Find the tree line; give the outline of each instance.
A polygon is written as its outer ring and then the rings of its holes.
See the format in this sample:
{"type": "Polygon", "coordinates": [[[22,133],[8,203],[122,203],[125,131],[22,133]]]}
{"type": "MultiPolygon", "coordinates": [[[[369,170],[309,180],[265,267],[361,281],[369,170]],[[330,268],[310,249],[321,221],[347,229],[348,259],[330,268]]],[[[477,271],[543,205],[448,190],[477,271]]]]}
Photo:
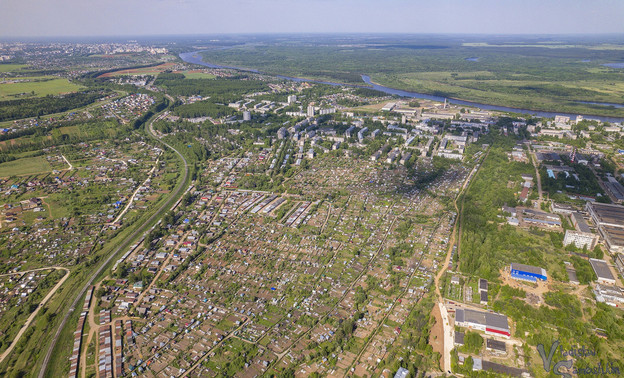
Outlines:
{"type": "Polygon", "coordinates": [[[7,121],[25,118],[42,116],[50,114],[62,112],[88,105],[105,96],[108,93],[97,89],[96,91],[88,91],[73,93],[61,96],[53,96],[49,95],[41,98],[32,98],[4,101],[0,101],[0,121],[7,121]]]}

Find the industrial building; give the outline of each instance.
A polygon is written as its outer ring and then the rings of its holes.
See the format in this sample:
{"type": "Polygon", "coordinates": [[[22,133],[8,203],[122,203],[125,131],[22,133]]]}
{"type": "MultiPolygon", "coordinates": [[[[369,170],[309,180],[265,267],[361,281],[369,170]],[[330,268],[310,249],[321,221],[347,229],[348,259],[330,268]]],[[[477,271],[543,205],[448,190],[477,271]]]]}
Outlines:
{"type": "Polygon", "coordinates": [[[624,206],[591,202],[587,202],[586,208],[605,243],[611,254],[624,253],[624,206]]]}
{"type": "Polygon", "coordinates": [[[510,269],[511,277],[516,279],[528,281],[533,282],[537,282],[538,279],[543,281],[547,281],[547,274],[545,269],[528,265],[516,263],[512,263],[510,269]]]}
{"type": "Polygon", "coordinates": [[[479,281],[479,291],[488,291],[488,282],[486,279],[480,278],[479,281]]]}
{"type": "Polygon", "coordinates": [[[488,303],[488,292],[486,291],[480,291],[480,304],[483,305],[487,305],[488,303]]]}
{"type": "Polygon", "coordinates": [[[503,341],[496,340],[492,339],[487,339],[486,342],[486,350],[499,354],[506,354],[506,343],[503,341]]]}
{"type": "Polygon", "coordinates": [[[599,302],[605,303],[612,306],[617,307],[624,305],[624,294],[621,288],[615,286],[611,286],[596,284],[593,290],[596,296],[596,300],[599,302]]]}
{"type": "Polygon", "coordinates": [[[577,231],[585,233],[591,233],[591,230],[589,226],[583,217],[579,212],[573,212],[570,217],[573,225],[577,231]]]}
{"type": "Polygon", "coordinates": [[[597,281],[600,283],[614,285],[617,283],[607,264],[605,260],[601,260],[592,258],[590,258],[589,261],[592,267],[598,278],[597,281]]]}
{"type": "Polygon", "coordinates": [[[624,275],[624,259],[623,255],[619,254],[617,254],[614,259],[616,268],[619,270],[620,274],[624,275]]]}
{"type": "Polygon", "coordinates": [[[464,346],[464,339],[465,335],[464,333],[455,331],[454,336],[454,345],[464,346]]]}
{"type": "MultiPolygon", "coordinates": [[[[561,223],[560,219],[558,215],[541,211],[526,208],[522,210],[522,220],[525,225],[530,226],[534,226],[548,228],[561,228],[561,223]]],[[[524,194],[526,198],[526,194],[523,189],[524,194]]]]}
{"type": "Polygon", "coordinates": [[[552,202],[551,206],[551,210],[553,213],[566,215],[570,215],[574,212],[576,211],[575,207],[571,205],[552,202]]]}
{"type": "Polygon", "coordinates": [[[608,192],[611,194],[612,198],[615,198],[616,202],[620,203],[624,202],[624,186],[623,186],[613,177],[608,177],[607,181],[603,182],[608,192]]]}
{"type": "Polygon", "coordinates": [[[456,310],[456,324],[459,326],[483,331],[487,334],[510,338],[510,331],[507,316],[495,313],[478,311],[470,309],[460,309],[462,308],[456,310]]]}

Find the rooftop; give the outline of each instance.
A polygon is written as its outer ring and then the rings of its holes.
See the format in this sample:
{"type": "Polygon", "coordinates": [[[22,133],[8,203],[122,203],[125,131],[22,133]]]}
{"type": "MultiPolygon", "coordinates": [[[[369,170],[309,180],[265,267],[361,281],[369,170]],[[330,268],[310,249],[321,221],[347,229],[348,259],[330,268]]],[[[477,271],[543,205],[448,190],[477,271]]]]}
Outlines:
{"type": "Polygon", "coordinates": [[[509,328],[507,316],[499,314],[479,311],[468,309],[456,309],[456,316],[457,322],[467,322],[484,325],[487,327],[490,327],[502,329],[509,330],[509,328]]]}
{"type": "Polygon", "coordinates": [[[589,261],[591,265],[599,279],[614,280],[615,280],[606,262],[607,261],[596,259],[590,258],[589,261]]]}
{"type": "Polygon", "coordinates": [[[486,348],[504,352],[506,352],[506,344],[505,342],[492,339],[487,339],[486,342],[486,348]]]}
{"type": "Polygon", "coordinates": [[[464,345],[464,338],[465,334],[461,332],[455,332],[454,335],[454,343],[460,345],[464,345]]]}
{"type": "Polygon", "coordinates": [[[609,226],[603,226],[602,229],[607,235],[609,240],[608,241],[609,245],[614,246],[624,246],[624,228],[621,228],[609,226]]]}
{"type": "Polygon", "coordinates": [[[591,233],[590,227],[589,226],[581,214],[577,212],[573,212],[571,216],[572,216],[576,224],[577,230],[584,233],[591,233]]]}
{"type": "Polygon", "coordinates": [[[511,265],[511,269],[513,270],[517,270],[530,273],[541,275],[545,273],[543,268],[517,263],[512,263],[511,265]]]}
{"type": "Polygon", "coordinates": [[[597,221],[602,225],[607,224],[615,227],[624,228],[624,206],[599,203],[595,203],[590,202],[587,206],[590,211],[594,214],[597,221]]]}

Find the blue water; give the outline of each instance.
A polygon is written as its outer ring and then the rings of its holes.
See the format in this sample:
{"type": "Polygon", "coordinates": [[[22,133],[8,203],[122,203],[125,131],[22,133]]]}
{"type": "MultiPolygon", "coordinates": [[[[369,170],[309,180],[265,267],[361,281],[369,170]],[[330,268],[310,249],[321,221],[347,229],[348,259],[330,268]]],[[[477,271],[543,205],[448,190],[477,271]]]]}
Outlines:
{"type": "MultiPolygon", "coordinates": [[[[476,107],[485,110],[489,110],[532,115],[545,118],[553,118],[557,115],[569,116],[574,119],[578,114],[538,111],[486,104],[449,98],[449,99],[439,96],[435,96],[422,93],[401,90],[383,86],[373,83],[368,75],[362,75],[363,82],[369,85],[368,87],[383,92],[387,94],[410,98],[414,98],[427,99],[440,102],[444,102],[445,98],[450,103],[460,105],[476,107]]],[[[184,62],[205,66],[211,68],[231,69],[256,73],[263,73],[255,69],[248,69],[231,66],[219,65],[205,62],[202,60],[201,51],[184,53],[178,54],[184,62]]],[[[314,80],[278,75],[270,75],[286,80],[301,82],[308,82],[338,86],[364,87],[363,86],[349,85],[340,83],[314,80]]],[[[588,118],[595,119],[605,122],[624,122],[624,118],[591,115],[587,115],[588,118]]],[[[624,107],[624,105],[617,104],[597,103],[591,103],[594,104],[608,106],[624,107]]]]}
{"type": "Polygon", "coordinates": [[[608,63],[602,65],[608,67],[613,68],[624,68],[624,62],[620,62],[622,63],[608,63]]]}
{"type": "Polygon", "coordinates": [[[466,61],[477,62],[478,62],[480,58],[478,57],[471,57],[469,58],[465,58],[466,61]]]}

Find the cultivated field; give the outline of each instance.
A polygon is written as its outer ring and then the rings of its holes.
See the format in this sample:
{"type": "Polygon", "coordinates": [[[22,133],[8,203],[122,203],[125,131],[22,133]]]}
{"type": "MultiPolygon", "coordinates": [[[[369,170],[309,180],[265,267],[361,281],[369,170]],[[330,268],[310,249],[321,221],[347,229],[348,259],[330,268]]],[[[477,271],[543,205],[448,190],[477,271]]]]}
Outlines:
{"type": "Polygon", "coordinates": [[[5,177],[27,175],[48,172],[52,170],[50,163],[43,157],[29,157],[0,164],[0,177],[5,177]]]}
{"type": "Polygon", "coordinates": [[[175,65],[175,63],[165,63],[160,65],[151,67],[138,68],[134,69],[123,70],[112,72],[107,73],[100,76],[101,77],[111,77],[127,75],[156,75],[164,71],[171,69],[171,67],[175,65]]]}
{"type": "Polygon", "coordinates": [[[12,72],[20,70],[27,66],[26,65],[16,64],[0,64],[0,72],[12,72]]]}
{"type": "Polygon", "coordinates": [[[22,77],[6,80],[7,82],[0,84],[0,100],[7,100],[31,97],[43,97],[49,95],[56,95],[66,93],[75,92],[81,89],[81,86],[74,84],[63,78],[44,76],[46,77],[22,77]]]}

